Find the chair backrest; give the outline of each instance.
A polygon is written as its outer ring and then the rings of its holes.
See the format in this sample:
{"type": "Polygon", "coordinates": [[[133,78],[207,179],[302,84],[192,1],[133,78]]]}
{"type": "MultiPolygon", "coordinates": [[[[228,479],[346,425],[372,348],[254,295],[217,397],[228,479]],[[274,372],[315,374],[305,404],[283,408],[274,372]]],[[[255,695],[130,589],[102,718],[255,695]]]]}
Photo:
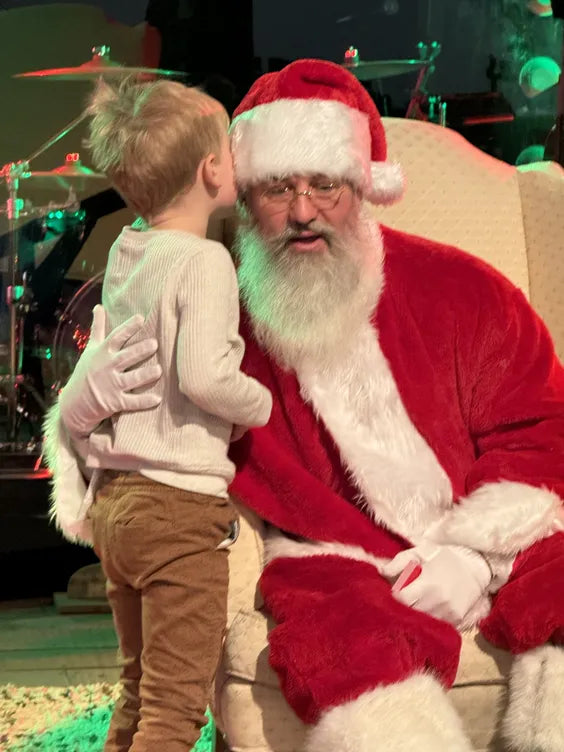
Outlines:
{"type": "Polygon", "coordinates": [[[564,170],[554,163],[543,163],[537,170],[519,170],[518,174],[523,210],[523,216],[528,256],[530,299],[532,304],[548,326],[554,340],[557,352],[564,363],[564,170]]]}
{"type": "Polygon", "coordinates": [[[517,169],[478,150],[456,132],[431,124],[412,120],[383,118],[391,159],[402,164],[407,182],[405,197],[396,205],[376,209],[381,221],[395,228],[457,246],[489,262],[523,290],[550,330],[560,357],[564,358],[564,170],[554,163],[541,163],[525,169],[517,169]]]}
{"type": "Polygon", "coordinates": [[[406,192],[402,200],[395,205],[378,209],[379,218],[384,223],[401,230],[457,246],[489,262],[529,295],[529,280],[526,245],[517,172],[513,167],[494,158],[477,149],[456,132],[439,126],[415,120],[384,118],[390,160],[401,163],[406,177],[406,192]]]}

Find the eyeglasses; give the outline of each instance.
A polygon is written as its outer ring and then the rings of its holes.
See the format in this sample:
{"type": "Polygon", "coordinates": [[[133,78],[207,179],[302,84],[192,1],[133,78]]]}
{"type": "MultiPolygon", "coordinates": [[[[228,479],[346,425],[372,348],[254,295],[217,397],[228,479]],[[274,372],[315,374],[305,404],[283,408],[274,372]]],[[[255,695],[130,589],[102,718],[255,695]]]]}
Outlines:
{"type": "Polygon", "coordinates": [[[290,181],[273,181],[266,184],[262,184],[260,194],[260,204],[271,213],[281,212],[289,208],[299,196],[306,196],[316,208],[323,211],[334,208],[339,201],[346,187],[346,183],[324,179],[317,179],[310,182],[308,190],[298,192],[295,185],[290,181]]]}

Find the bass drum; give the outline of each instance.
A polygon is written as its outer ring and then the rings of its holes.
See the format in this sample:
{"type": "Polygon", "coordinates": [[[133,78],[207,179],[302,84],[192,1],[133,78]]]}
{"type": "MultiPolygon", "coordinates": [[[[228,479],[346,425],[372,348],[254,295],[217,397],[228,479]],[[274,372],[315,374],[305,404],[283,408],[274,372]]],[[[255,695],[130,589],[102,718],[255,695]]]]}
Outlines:
{"type": "Polygon", "coordinates": [[[80,287],[70,300],[63,312],[57,325],[53,341],[53,386],[54,396],[63,388],[73,371],[79,358],[87,344],[89,339],[92,320],[92,309],[101,302],[104,271],[101,271],[80,287]]]}

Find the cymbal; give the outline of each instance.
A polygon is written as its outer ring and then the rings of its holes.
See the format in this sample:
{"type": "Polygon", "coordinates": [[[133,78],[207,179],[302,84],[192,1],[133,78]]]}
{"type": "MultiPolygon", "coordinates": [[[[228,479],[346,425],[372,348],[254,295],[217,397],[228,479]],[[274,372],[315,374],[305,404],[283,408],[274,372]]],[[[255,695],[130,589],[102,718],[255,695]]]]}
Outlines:
{"type": "Polygon", "coordinates": [[[343,66],[353,74],[358,79],[362,81],[366,81],[382,79],[416,71],[428,65],[428,60],[405,59],[407,60],[400,60],[362,61],[355,64],[344,64],[343,66]]]}
{"type": "Polygon", "coordinates": [[[107,179],[105,175],[101,173],[97,173],[82,164],[78,153],[75,153],[67,155],[65,164],[48,171],[32,171],[24,174],[24,179],[31,180],[33,185],[40,187],[46,183],[46,187],[55,186],[68,190],[72,187],[76,190],[81,190],[94,181],[99,181],[107,179]]]}
{"type": "Polygon", "coordinates": [[[132,66],[124,66],[110,59],[109,54],[100,54],[95,52],[90,60],[78,66],[48,69],[15,74],[13,78],[43,78],[51,80],[78,81],[93,80],[99,77],[110,78],[124,78],[128,76],[185,76],[186,74],[178,71],[132,66]]]}

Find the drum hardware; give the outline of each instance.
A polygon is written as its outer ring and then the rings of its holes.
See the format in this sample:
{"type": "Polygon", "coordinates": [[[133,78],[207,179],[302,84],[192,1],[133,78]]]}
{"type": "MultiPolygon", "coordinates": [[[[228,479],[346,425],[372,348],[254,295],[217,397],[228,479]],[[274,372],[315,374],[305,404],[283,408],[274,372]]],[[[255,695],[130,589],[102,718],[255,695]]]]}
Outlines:
{"type": "MultiPolygon", "coordinates": [[[[441,51],[441,43],[434,41],[429,45],[419,41],[418,47],[421,58],[425,60],[425,65],[420,70],[406,113],[406,118],[410,119],[429,120],[431,119],[425,116],[422,107],[429,99],[429,95],[427,87],[430,76],[435,72],[435,61],[438,57],[441,51]]],[[[446,104],[441,102],[437,110],[437,120],[433,121],[446,125],[446,104]]]]}
{"type": "Polygon", "coordinates": [[[393,60],[361,61],[358,54],[358,49],[350,47],[345,53],[345,60],[342,66],[349,70],[358,80],[363,81],[379,80],[419,70],[423,68],[427,65],[427,61],[421,59],[393,60]]]}
{"type": "Polygon", "coordinates": [[[129,76],[142,77],[162,76],[167,77],[186,77],[187,73],[171,70],[150,68],[134,66],[123,66],[110,58],[110,46],[102,45],[92,48],[92,58],[79,66],[40,70],[15,74],[13,78],[39,78],[51,80],[80,81],[91,81],[100,78],[124,78],[129,76]]]}
{"type": "Polygon", "coordinates": [[[430,45],[420,41],[417,47],[420,59],[362,61],[358,49],[351,45],[345,52],[343,66],[348,70],[359,80],[364,82],[373,81],[380,82],[384,79],[408,73],[418,72],[417,80],[410,99],[406,114],[406,118],[432,121],[446,126],[446,103],[442,102],[436,96],[431,103],[427,88],[428,80],[435,70],[435,62],[441,51],[441,46],[439,42],[433,41],[430,45]],[[431,111],[431,116],[425,115],[424,108],[427,105],[431,111]]]}
{"type": "Polygon", "coordinates": [[[428,121],[446,128],[446,122],[447,102],[442,100],[441,96],[428,96],[428,121]]]}
{"type": "Polygon", "coordinates": [[[75,201],[76,201],[76,190],[83,190],[93,181],[107,181],[105,174],[97,173],[82,164],[79,153],[71,153],[66,155],[65,164],[48,171],[31,171],[24,174],[25,179],[30,180],[33,187],[39,184],[48,187],[56,186],[69,192],[73,192],[75,201]]]}
{"type": "MultiPolygon", "coordinates": [[[[83,113],[66,125],[25,159],[9,163],[0,169],[0,183],[5,186],[7,193],[5,209],[0,211],[0,219],[4,217],[7,227],[8,249],[2,270],[5,292],[5,303],[8,313],[8,345],[3,349],[8,361],[7,373],[0,375],[0,406],[6,407],[6,441],[0,441],[0,450],[14,453],[35,451],[42,444],[40,420],[34,421],[39,425],[30,437],[22,437],[22,421],[33,422],[34,417],[26,402],[28,396],[32,399],[43,414],[47,405],[33,383],[23,372],[24,342],[24,326],[29,313],[34,310],[33,294],[28,273],[21,270],[19,232],[23,221],[32,216],[36,218],[41,210],[32,209],[20,196],[21,182],[30,180],[30,185],[61,188],[69,192],[65,206],[53,205],[48,208],[61,216],[49,217],[63,219],[67,213],[80,207],[75,192],[105,180],[105,176],[91,170],[81,163],[79,154],[68,154],[64,164],[49,171],[32,171],[32,163],[87,119],[87,113],[83,113]]],[[[95,81],[101,79],[119,80],[130,76],[139,78],[168,77],[185,77],[186,73],[170,70],[122,65],[111,59],[109,45],[93,47],[91,59],[75,67],[40,70],[15,74],[14,78],[74,81],[95,81]]]]}
{"type": "Polygon", "coordinates": [[[443,94],[441,98],[442,102],[447,104],[451,126],[456,130],[461,130],[473,126],[490,125],[515,121],[515,116],[511,104],[501,92],[489,92],[454,94],[443,94]]]}
{"type": "Polygon", "coordinates": [[[74,294],[59,317],[53,340],[52,352],[54,367],[54,376],[52,389],[55,394],[62,388],[72,373],[81,354],[88,343],[92,317],[92,310],[96,304],[101,303],[104,271],[100,271],[79,288],[74,294]]]}
{"type": "MultiPolygon", "coordinates": [[[[31,309],[32,296],[28,283],[28,276],[20,271],[19,246],[19,235],[18,231],[21,213],[24,209],[25,203],[19,196],[20,181],[33,177],[30,167],[30,163],[45,152],[87,118],[85,113],[67,125],[35,151],[26,159],[5,165],[0,173],[0,181],[5,183],[8,194],[6,205],[7,228],[9,241],[7,258],[8,262],[4,275],[5,281],[5,295],[9,313],[9,374],[0,385],[0,389],[6,396],[7,417],[6,442],[0,442],[0,449],[8,450],[18,442],[21,408],[19,392],[28,391],[36,400],[39,396],[29,379],[22,375],[23,349],[23,330],[25,318],[31,309]]],[[[62,174],[56,170],[49,173],[42,173],[40,177],[56,181],[61,180],[68,181],[77,176],[73,172],[73,166],[66,168],[62,174]]],[[[88,179],[85,174],[80,174],[80,180],[88,179]]],[[[44,410],[46,405],[40,400],[39,405],[44,410]]]]}

